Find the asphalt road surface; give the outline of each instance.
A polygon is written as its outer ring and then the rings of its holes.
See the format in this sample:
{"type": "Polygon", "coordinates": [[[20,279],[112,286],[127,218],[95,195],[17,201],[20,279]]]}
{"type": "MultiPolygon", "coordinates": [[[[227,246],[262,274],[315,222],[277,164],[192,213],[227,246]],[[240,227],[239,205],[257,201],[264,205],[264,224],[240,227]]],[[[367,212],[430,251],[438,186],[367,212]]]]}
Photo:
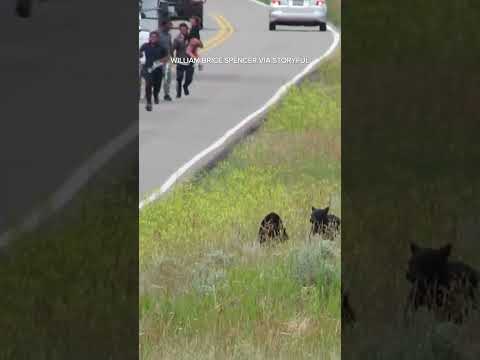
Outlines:
{"type": "MultiPolygon", "coordinates": [[[[158,189],[175,171],[237,124],[244,118],[265,104],[278,89],[302,70],[307,64],[224,64],[206,64],[202,72],[195,71],[194,81],[191,87],[191,94],[168,103],[161,100],[160,105],[154,105],[153,112],[146,112],[143,103],[139,103],[140,121],[140,199],[158,189]]],[[[334,37],[331,32],[320,32],[318,27],[286,27],[278,26],[275,32],[268,31],[268,9],[247,0],[230,1],[226,0],[208,0],[205,7],[205,29],[201,32],[204,38],[213,37],[218,27],[212,15],[222,15],[234,28],[233,34],[223,43],[205,52],[202,56],[211,58],[240,57],[306,57],[312,61],[322,55],[332,44],[334,37]]],[[[171,95],[175,95],[175,80],[172,79],[171,95]]],[[[144,22],[145,27],[151,27],[152,23],[144,22]]],[[[147,0],[145,6],[150,6],[147,0]]],[[[160,95],[162,100],[163,90],[160,95]]]]}
{"type": "Polygon", "coordinates": [[[137,94],[137,24],[136,3],[119,7],[117,0],[49,0],[38,7],[32,18],[20,19],[14,15],[14,0],[1,0],[0,5],[0,43],[2,47],[0,59],[0,90],[2,105],[0,109],[0,162],[1,166],[0,187],[0,234],[15,222],[20,221],[35,207],[44,203],[76,169],[113,138],[137,121],[138,115],[136,104],[137,94]],[[130,109],[125,105],[119,107],[117,103],[128,96],[132,97],[130,109]],[[131,51],[124,45],[131,44],[131,51]]]}

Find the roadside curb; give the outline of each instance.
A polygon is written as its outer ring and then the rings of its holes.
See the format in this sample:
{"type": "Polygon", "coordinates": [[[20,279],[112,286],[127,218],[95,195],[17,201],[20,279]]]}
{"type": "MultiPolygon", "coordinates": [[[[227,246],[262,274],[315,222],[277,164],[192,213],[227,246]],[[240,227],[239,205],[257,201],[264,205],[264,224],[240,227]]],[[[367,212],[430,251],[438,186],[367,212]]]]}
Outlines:
{"type": "MultiPolygon", "coordinates": [[[[327,28],[333,35],[333,42],[326,52],[309,64],[299,73],[286,83],[279,88],[275,93],[264,105],[254,112],[249,115],[234,127],[229,130],[221,137],[208,147],[199,153],[172,174],[162,186],[158,190],[151,193],[139,203],[139,212],[146,206],[158,200],[168,192],[180,179],[185,180],[192,177],[196,173],[201,170],[207,170],[212,168],[232,151],[233,147],[247,136],[257,130],[263,123],[266,115],[274,105],[280,102],[292,86],[299,85],[310,74],[311,74],[320,63],[331,55],[338,47],[340,43],[340,33],[333,24],[328,24],[327,28]]],[[[256,0],[248,0],[254,3],[263,6],[268,6],[256,0]]]]}

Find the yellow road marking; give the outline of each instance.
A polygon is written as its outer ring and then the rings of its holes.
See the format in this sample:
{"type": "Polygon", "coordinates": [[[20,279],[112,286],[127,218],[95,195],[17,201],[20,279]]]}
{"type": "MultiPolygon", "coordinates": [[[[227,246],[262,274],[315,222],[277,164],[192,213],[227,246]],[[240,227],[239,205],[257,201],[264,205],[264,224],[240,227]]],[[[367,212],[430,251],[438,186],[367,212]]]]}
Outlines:
{"type": "Polygon", "coordinates": [[[216,47],[220,45],[226,41],[233,33],[234,29],[230,22],[222,15],[212,15],[217,23],[219,30],[213,37],[204,42],[204,48],[200,50],[203,53],[216,47]]]}

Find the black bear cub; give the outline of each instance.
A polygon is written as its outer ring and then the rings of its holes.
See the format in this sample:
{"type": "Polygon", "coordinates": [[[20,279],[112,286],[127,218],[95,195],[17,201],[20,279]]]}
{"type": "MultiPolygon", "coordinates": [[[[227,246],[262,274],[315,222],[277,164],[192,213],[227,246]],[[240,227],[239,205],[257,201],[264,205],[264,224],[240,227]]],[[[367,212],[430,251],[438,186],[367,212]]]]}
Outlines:
{"type": "Polygon", "coordinates": [[[406,275],[407,280],[411,283],[411,289],[407,301],[407,311],[415,311],[422,306],[434,312],[438,318],[456,323],[462,323],[472,309],[476,309],[478,304],[477,293],[478,289],[479,275],[477,271],[468,265],[461,262],[453,262],[449,261],[452,245],[448,244],[438,249],[424,248],[412,243],[410,247],[411,254],[406,275]]]}
{"type": "Polygon", "coordinates": [[[325,235],[328,239],[333,239],[335,235],[339,230],[340,226],[340,219],[336,216],[332,214],[329,214],[329,207],[322,209],[316,208],[312,206],[312,211],[310,219],[311,227],[310,235],[314,235],[316,234],[321,235],[325,235]]]}
{"type": "Polygon", "coordinates": [[[279,215],[273,212],[267,215],[261,222],[258,237],[260,244],[264,244],[269,241],[273,240],[280,241],[284,241],[288,240],[288,236],[285,228],[281,219],[279,215]]]}
{"type": "Polygon", "coordinates": [[[346,325],[347,326],[352,326],[356,322],[356,318],[355,313],[353,309],[350,304],[348,292],[344,292],[342,293],[341,308],[341,316],[342,324],[346,325]]]}

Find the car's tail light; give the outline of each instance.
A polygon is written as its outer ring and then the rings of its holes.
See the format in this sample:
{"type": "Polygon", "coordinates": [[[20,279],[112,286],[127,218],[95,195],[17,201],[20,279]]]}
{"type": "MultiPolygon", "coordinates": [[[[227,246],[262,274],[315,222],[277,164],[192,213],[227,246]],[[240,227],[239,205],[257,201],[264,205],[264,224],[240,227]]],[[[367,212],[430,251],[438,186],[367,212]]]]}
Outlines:
{"type": "Polygon", "coordinates": [[[318,6],[322,6],[324,5],[326,0],[315,0],[315,5],[318,6]]]}
{"type": "Polygon", "coordinates": [[[280,5],[280,0],[271,0],[271,5],[280,5]]]}

